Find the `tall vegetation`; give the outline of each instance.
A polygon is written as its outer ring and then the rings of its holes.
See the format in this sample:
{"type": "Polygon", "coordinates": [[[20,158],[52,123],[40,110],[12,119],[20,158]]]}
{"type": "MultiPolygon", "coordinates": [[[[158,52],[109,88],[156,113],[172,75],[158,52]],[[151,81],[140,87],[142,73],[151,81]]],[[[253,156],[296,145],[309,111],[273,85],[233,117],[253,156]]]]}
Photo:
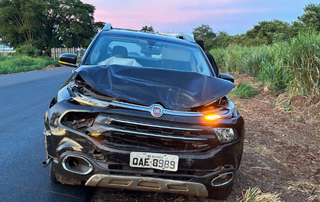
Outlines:
{"type": "Polygon", "coordinates": [[[315,32],[300,32],[298,36],[291,39],[287,42],[276,43],[270,46],[264,45],[253,47],[245,47],[237,45],[228,46],[226,49],[213,49],[209,52],[214,56],[219,67],[221,67],[227,71],[243,73],[256,77],[271,88],[275,90],[283,89],[291,93],[305,96],[310,95],[320,94],[320,35],[315,32]]]}
{"type": "Polygon", "coordinates": [[[282,54],[284,66],[287,67],[288,74],[290,79],[288,84],[288,88],[290,92],[294,93],[298,93],[302,95],[320,94],[320,34],[312,34],[300,33],[298,37],[293,39],[282,47],[286,53],[283,56],[282,54]]]}

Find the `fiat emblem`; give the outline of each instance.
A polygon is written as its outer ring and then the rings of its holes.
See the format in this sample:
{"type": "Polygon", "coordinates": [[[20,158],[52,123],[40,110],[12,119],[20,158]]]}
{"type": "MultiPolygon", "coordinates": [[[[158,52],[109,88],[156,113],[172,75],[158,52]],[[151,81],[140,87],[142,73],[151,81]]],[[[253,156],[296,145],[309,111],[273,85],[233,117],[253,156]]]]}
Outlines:
{"type": "Polygon", "coordinates": [[[163,114],[164,109],[163,108],[161,105],[155,104],[151,106],[151,108],[150,112],[152,116],[157,117],[161,117],[163,114]]]}

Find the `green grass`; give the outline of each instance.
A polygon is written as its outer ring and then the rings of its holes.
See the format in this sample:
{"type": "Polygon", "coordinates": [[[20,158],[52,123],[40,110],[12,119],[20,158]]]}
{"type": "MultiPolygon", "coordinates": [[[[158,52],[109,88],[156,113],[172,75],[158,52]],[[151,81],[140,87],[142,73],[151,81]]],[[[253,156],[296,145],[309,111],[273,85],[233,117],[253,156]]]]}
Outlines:
{"type": "Polygon", "coordinates": [[[320,35],[315,33],[309,32],[311,33],[300,33],[299,35],[288,42],[277,43],[270,46],[263,45],[256,47],[244,47],[236,45],[229,46],[225,49],[213,49],[209,51],[214,57],[219,67],[228,72],[234,72],[249,75],[256,78],[271,89],[274,90],[284,90],[295,95],[307,96],[320,94],[320,35]]]}
{"type": "Polygon", "coordinates": [[[231,93],[231,95],[232,95],[238,98],[248,99],[252,97],[257,94],[258,94],[258,92],[254,87],[247,83],[243,83],[241,81],[231,93]]]}
{"type": "Polygon", "coordinates": [[[40,70],[44,68],[49,65],[60,66],[60,64],[56,61],[50,58],[40,57],[31,57],[23,55],[18,55],[20,56],[14,56],[10,57],[0,56],[0,75],[3,74],[7,74],[25,72],[37,70],[40,70]]]}
{"type": "Polygon", "coordinates": [[[2,61],[8,58],[9,57],[3,56],[5,55],[0,54],[0,61],[2,61]]]}

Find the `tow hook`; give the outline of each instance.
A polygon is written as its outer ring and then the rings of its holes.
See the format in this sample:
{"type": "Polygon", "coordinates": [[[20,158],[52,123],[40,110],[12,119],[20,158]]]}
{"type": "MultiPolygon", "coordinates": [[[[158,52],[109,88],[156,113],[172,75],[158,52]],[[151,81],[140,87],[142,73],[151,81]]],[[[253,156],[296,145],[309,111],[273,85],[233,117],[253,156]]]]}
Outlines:
{"type": "Polygon", "coordinates": [[[52,159],[53,158],[49,158],[45,161],[41,163],[43,163],[43,167],[45,168],[46,167],[51,163],[52,159]]]}

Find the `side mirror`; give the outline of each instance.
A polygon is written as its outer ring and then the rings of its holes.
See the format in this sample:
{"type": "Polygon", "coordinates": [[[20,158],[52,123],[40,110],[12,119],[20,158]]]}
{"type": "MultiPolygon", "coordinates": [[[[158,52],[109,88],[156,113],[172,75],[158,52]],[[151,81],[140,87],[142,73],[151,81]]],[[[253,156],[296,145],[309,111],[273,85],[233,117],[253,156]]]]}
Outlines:
{"type": "Polygon", "coordinates": [[[220,73],[220,78],[226,80],[230,81],[230,82],[234,83],[234,79],[233,76],[229,75],[230,74],[220,73]]]}
{"type": "Polygon", "coordinates": [[[69,53],[63,53],[65,54],[61,54],[59,59],[59,63],[65,65],[73,67],[77,67],[76,63],[77,61],[77,54],[69,53]]]}

